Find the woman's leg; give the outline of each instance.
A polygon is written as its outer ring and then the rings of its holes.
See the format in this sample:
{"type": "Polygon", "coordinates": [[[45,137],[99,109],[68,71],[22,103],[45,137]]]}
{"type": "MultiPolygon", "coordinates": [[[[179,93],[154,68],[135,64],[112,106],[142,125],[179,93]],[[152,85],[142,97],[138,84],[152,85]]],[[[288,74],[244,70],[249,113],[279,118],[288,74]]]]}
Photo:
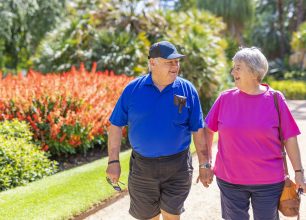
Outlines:
{"type": "Polygon", "coordinates": [[[279,220],[278,206],[279,200],[284,185],[284,181],[280,183],[272,184],[261,185],[252,187],[251,201],[253,210],[254,218],[254,220],[279,220]]]}
{"type": "Polygon", "coordinates": [[[229,183],[217,178],[217,182],[220,190],[221,198],[221,202],[222,218],[228,220],[248,220],[249,218],[248,209],[249,211],[250,197],[251,193],[248,191],[247,186],[234,184],[229,183]]]}

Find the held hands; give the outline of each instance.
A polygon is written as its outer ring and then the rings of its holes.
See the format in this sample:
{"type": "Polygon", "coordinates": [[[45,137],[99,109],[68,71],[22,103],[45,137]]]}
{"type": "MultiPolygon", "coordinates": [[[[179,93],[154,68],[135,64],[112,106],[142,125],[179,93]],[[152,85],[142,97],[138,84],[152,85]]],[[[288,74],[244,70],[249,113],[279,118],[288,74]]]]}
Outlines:
{"type": "Polygon", "coordinates": [[[106,170],[106,174],[109,179],[110,179],[112,183],[116,184],[119,180],[121,172],[121,167],[119,161],[117,162],[112,163],[111,161],[110,161],[106,170]]]}
{"type": "Polygon", "coordinates": [[[213,170],[210,168],[199,168],[199,175],[196,182],[198,183],[200,181],[202,182],[203,186],[207,188],[212,183],[214,175],[213,170]]]}

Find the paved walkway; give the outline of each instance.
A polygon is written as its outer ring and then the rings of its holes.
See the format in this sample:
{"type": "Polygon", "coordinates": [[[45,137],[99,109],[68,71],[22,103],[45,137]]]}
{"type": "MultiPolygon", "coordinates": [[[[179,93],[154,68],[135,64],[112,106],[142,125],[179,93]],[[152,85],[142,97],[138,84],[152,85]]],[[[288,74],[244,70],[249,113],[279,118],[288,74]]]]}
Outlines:
{"type": "MultiPolygon", "coordinates": [[[[205,188],[200,184],[196,184],[196,180],[198,172],[197,163],[198,165],[197,157],[195,156],[193,157],[194,171],[193,184],[189,195],[185,203],[185,207],[186,211],[182,214],[181,219],[184,220],[220,220],[221,218],[220,202],[219,195],[219,191],[215,181],[213,183],[209,188],[205,188]]],[[[127,195],[109,206],[86,218],[86,220],[135,220],[128,214],[129,202],[129,196],[127,195]]],[[[302,156],[304,169],[306,166],[306,101],[287,101],[290,107],[302,133],[298,138],[302,156]]],[[[303,195],[301,205],[301,220],[306,220],[306,196],[303,195]]],[[[297,219],[295,218],[289,218],[281,217],[281,220],[297,219]]],[[[214,147],[213,152],[216,153],[216,147],[214,147]]],[[[291,176],[293,176],[292,169],[291,171],[291,176]]]]}

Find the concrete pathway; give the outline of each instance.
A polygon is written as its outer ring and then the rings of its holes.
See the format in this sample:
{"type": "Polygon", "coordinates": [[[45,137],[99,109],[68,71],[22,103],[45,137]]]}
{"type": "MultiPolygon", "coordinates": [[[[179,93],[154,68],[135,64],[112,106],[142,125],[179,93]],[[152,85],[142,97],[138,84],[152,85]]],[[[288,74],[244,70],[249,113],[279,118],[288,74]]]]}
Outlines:
{"type": "MultiPolygon", "coordinates": [[[[205,188],[200,184],[196,184],[196,180],[198,173],[198,164],[197,157],[195,156],[193,157],[194,171],[193,184],[189,195],[185,203],[185,207],[186,211],[181,215],[181,220],[218,220],[222,219],[221,214],[219,194],[219,190],[215,181],[213,183],[209,188],[205,188]]],[[[129,204],[129,196],[127,195],[125,196],[109,206],[86,218],[86,220],[135,220],[128,214],[129,204]]],[[[303,167],[306,168],[306,101],[288,101],[289,106],[301,130],[302,134],[298,136],[299,143],[303,162],[303,167]]],[[[301,209],[301,220],[306,220],[306,196],[302,196],[301,209]]],[[[289,218],[281,217],[281,220],[297,219],[295,218],[289,218]]],[[[291,163],[289,166],[291,176],[294,177],[291,167],[291,163]]],[[[213,151],[215,156],[216,151],[216,147],[214,147],[213,151]]]]}

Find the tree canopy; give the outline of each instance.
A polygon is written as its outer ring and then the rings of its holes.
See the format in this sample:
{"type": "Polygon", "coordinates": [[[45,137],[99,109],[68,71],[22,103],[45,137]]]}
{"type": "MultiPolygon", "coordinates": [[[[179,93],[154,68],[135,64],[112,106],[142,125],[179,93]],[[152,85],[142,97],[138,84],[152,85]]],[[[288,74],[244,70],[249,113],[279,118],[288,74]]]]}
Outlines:
{"type": "Polygon", "coordinates": [[[28,63],[29,58],[47,32],[51,30],[59,19],[63,14],[65,6],[65,0],[6,0],[0,2],[0,67],[2,70],[17,71],[21,69],[29,67],[31,63],[28,63]]]}

